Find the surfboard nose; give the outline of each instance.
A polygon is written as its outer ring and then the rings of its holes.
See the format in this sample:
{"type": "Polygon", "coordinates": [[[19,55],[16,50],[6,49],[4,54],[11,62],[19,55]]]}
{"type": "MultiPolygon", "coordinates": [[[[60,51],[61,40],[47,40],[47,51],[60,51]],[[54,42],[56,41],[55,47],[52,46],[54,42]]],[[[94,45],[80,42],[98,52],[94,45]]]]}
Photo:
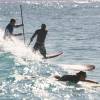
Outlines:
{"type": "Polygon", "coordinates": [[[94,68],[95,70],[95,65],[93,65],[87,64],[86,66],[93,70],[94,68]]]}

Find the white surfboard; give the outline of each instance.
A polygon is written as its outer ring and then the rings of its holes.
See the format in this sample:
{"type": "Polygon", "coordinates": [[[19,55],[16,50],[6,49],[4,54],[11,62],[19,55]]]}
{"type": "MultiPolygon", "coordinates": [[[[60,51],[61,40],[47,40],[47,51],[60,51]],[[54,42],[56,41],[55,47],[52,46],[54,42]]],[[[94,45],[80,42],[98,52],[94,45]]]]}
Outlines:
{"type": "Polygon", "coordinates": [[[42,63],[54,66],[55,67],[60,67],[65,70],[67,71],[68,70],[81,71],[91,71],[95,69],[95,65],[87,64],[74,64],[76,65],[72,64],[59,64],[52,62],[42,62],[42,63]]]}
{"type": "Polygon", "coordinates": [[[78,88],[91,89],[100,89],[100,83],[97,84],[95,83],[86,82],[80,81],[76,84],[70,84],[68,83],[67,85],[67,82],[59,81],[60,83],[61,84],[67,87],[68,86],[74,86],[78,88]]]}
{"type": "Polygon", "coordinates": [[[79,85],[86,88],[100,88],[100,83],[96,84],[97,83],[85,82],[81,81],[77,83],[79,85]]]}
{"type": "Polygon", "coordinates": [[[47,53],[46,58],[42,58],[44,59],[48,59],[57,57],[63,54],[63,52],[58,52],[54,53],[48,54],[47,53]]]}
{"type": "Polygon", "coordinates": [[[64,64],[57,64],[57,66],[59,66],[66,70],[70,70],[81,71],[91,71],[95,69],[95,66],[93,65],[88,64],[84,65],[76,65],[64,64]]]}

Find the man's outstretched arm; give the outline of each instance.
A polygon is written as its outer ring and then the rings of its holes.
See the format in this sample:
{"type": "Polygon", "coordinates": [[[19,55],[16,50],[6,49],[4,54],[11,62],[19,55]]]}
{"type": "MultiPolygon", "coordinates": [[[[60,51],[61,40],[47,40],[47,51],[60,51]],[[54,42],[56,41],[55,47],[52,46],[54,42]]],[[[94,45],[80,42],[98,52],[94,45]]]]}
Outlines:
{"type": "Polygon", "coordinates": [[[28,46],[30,45],[37,33],[36,31],[31,38],[29,43],[28,46]]]}
{"type": "Polygon", "coordinates": [[[84,82],[87,82],[94,83],[98,84],[99,83],[91,80],[84,80],[84,82]]]}
{"type": "Polygon", "coordinates": [[[13,27],[17,28],[25,25],[21,24],[20,25],[16,25],[13,27]]]}

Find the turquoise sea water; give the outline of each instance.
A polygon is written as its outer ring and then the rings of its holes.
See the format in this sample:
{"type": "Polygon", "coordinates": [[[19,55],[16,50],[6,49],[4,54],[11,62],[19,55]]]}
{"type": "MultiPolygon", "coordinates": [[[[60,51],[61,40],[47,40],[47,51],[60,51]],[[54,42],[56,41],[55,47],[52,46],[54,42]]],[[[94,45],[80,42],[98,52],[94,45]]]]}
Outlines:
{"type": "MultiPolygon", "coordinates": [[[[96,66],[96,70],[89,72],[87,72],[88,76],[87,78],[90,79],[100,82],[100,3],[84,3],[80,4],[80,3],[57,2],[39,2],[35,2],[39,0],[25,2],[25,0],[16,3],[13,0],[13,3],[4,3],[3,0],[0,4],[0,59],[0,100],[57,100],[99,100],[100,94],[100,88],[98,89],[88,89],[81,87],[81,88],[73,86],[67,86],[56,81],[52,78],[53,76],[58,74],[60,75],[76,73],[75,71],[69,71],[53,65],[46,64],[46,62],[54,63],[67,64],[92,64],[96,66]],[[30,38],[36,29],[40,28],[41,24],[44,23],[47,25],[48,33],[46,40],[46,45],[47,51],[48,53],[52,52],[63,51],[64,53],[63,55],[53,59],[43,62],[38,54],[34,55],[31,50],[31,48],[34,43],[34,41],[30,48],[25,47],[23,43],[23,37],[18,37],[18,38],[14,44],[9,41],[6,42],[2,40],[2,38],[5,26],[6,26],[11,18],[16,18],[17,22],[17,24],[21,24],[20,9],[20,4],[22,5],[23,9],[24,25],[25,29],[26,45],[28,44],[30,38]],[[20,79],[22,75],[27,76],[34,76],[36,77],[32,79],[20,80],[20,79]]],[[[21,28],[13,30],[15,33],[22,32],[22,28],[21,28]]]]}

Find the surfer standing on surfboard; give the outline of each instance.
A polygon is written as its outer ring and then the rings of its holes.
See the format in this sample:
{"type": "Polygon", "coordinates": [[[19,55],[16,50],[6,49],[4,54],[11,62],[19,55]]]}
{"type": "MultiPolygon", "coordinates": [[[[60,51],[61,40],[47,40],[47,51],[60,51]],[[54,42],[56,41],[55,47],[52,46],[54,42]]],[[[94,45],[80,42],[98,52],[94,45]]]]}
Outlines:
{"type": "Polygon", "coordinates": [[[17,28],[23,26],[23,24],[18,25],[14,25],[16,24],[16,20],[15,19],[11,19],[9,24],[6,26],[4,35],[4,39],[6,39],[6,37],[10,38],[12,41],[11,36],[23,35],[21,34],[13,34],[14,27],[15,28],[17,28]]]}
{"type": "Polygon", "coordinates": [[[87,74],[86,76],[86,72],[81,71],[77,73],[75,74],[77,75],[63,75],[62,77],[55,75],[57,76],[53,76],[59,81],[61,81],[68,82],[69,84],[72,83],[76,84],[80,81],[89,82],[91,83],[95,83],[98,84],[98,82],[95,82],[90,80],[86,80],[87,74]]]}
{"type": "Polygon", "coordinates": [[[35,44],[33,48],[34,48],[34,52],[35,51],[39,50],[41,54],[42,54],[44,58],[46,58],[46,54],[45,41],[46,36],[48,31],[46,30],[46,26],[47,25],[43,24],[41,25],[41,29],[36,30],[32,37],[31,38],[29,44],[30,45],[36,35],[37,37],[37,39],[35,44]]]}

